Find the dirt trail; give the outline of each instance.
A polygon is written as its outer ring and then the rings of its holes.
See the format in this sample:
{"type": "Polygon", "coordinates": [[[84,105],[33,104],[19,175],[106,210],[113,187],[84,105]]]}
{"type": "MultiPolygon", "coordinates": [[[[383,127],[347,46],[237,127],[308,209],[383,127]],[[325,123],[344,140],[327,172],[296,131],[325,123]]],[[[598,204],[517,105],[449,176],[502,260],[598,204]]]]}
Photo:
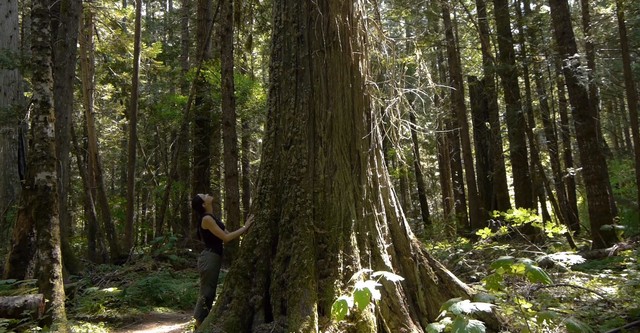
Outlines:
{"type": "Polygon", "coordinates": [[[112,330],[111,333],[181,333],[192,332],[192,316],[190,313],[182,312],[164,313],[152,312],[147,314],[137,322],[112,330]]]}

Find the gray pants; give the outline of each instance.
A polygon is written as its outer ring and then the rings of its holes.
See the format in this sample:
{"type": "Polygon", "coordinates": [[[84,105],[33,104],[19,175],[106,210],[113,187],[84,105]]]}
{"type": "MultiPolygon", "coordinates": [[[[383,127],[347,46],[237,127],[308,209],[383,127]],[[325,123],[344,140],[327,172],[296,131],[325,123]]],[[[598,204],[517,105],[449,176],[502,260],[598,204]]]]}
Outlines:
{"type": "Polygon", "coordinates": [[[210,311],[216,295],[217,284],[222,261],[221,256],[211,251],[205,250],[199,255],[197,265],[200,277],[200,287],[198,300],[194,312],[194,318],[200,323],[202,323],[210,311]]]}

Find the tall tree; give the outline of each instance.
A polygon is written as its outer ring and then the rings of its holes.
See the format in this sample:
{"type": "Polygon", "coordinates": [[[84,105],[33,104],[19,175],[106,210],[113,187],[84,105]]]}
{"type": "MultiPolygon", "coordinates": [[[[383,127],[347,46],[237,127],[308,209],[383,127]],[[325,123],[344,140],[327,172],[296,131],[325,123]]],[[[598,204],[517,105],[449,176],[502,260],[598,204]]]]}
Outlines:
{"type": "MultiPolygon", "coordinates": [[[[231,230],[239,229],[241,220],[240,205],[239,174],[237,132],[236,104],[234,78],[234,0],[221,0],[221,24],[220,35],[221,69],[222,117],[224,169],[224,206],[226,214],[226,222],[231,230]]],[[[233,261],[237,248],[237,242],[232,242],[225,250],[225,259],[229,262],[233,261]]]]}
{"type": "Polygon", "coordinates": [[[583,178],[586,190],[590,223],[592,245],[594,249],[606,248],[614,244],[618,240],[614,228],[603,228],[604,226],[614,224],[617,209],[613,200],[606,161],[602,148],[598,141],[598,132],[597,115],[592,112],[596,109],[590,106],[591,101],[589,97],[588,85],[581,81],[580,74],[580,60],[576,57],[577,47],[571,21],[569,6],[567,0],[549,0],[556,45],[559,55],[564,60],[563,71],[572,109],[573,119],[583,173],[583,178]]]}
{"type": "Polygon", "coordinates": [[[134,229],[136,194],[136,162],[138,138],[137,134],[138,120],[139,79],[141,35],[142,5],[142,0],[137,0],[135,8],[133,65],[132,82],[131,88],[130,103],[128,111],[129,122],[128,131],[129,129],[128,150],[127,173],[126,222],[125,229],[124,250],[129,251],[134,247],[134,229]]]}
{"type": "Polygon", "coordinates": [[[24,80],[18,65],[20,61],[20,43],[21,39],[19,19],[18,0],[10,0],[0,2],[0,47],[0,56],[6,60],[0,67],[0,180],[0,225],[4,227],[0,235],[0,244],[5,244],[9,237],[15,220],[12,216],[20,193],[20,182],[18,168],[19,132],[20,120],[26,111],[26,102],[23,96],[24,88],[24,80]]]}
{"type": "Polygon", "coordinates": [[[499,63],[497,70],[500,77],[503,89],[506,111],[506,120],[508,135],[510,158],[513,176],[513,185],[515,204],[516,208],[535,208],[533,194],[533,187],[530,176],[526,142],[525,129],[526,124],[521,100],[516,63],[511,22],[509,11],[509,2],[505,0],[493,0],[499,53],[498,54],[499,63]]]}
{"type": "MultiPolygon", "coordinates": [[[[557,131],[549,103],[549,95],[544,78],[541,62],[536,60],[533,56],[531,63],[533,74],[535,89],[544,130],[546,144],[552,172],[552,177],[559,207],[559,211],[555,213],[560,217],[560,221],[565,224],[573,231],[579,230],[579,222],[578,217],[570,208],[571,206],[567,194],[560,158],[557,131]]],[[[531,4],[529,0],[524,0],[523,4],[524,18],[531,24],[528,24],[527,35],[529,42],[534,50],[540,46],[540,23],[531,8],[531,4]]]]}
{"type": "Polygon", "coordinates": [[[616,0],[616,9],[623,67],[623,72],[625,84],[626,99],[628,108],[631,128],[634,152],[635,172],[637,190],[637,202],[640,208],[640,131],[638,121],[638,93],[636,89],[631,63],[631,54],[625,19],[625,12],[622,0],[616,0]]]}
{"type": "Polygon", "coordinates": [[[257,328],[279,332],[311,332],[341,330],[328,318],[335,297],[363,275],[357,275],[363,268],[393,272],[406,278],[401,284],[382,280],[382,299],[362,312],[360,320],[350,331],[424,332],[427,323],[437,317],[441,303],[454,296],[468,297],[470,290],[428,254],[414,237],[400,209],[387,172],[381,147],[380,115],[372,110],[365,79],[367,59],[362,1],[342,1],[283,0],[274,2],[274,26],[266,134],[255,203],[256,223],[243,242],[238,258],[227,276],[223,291],[200,331],[248,332],[257,328]]]}
{"type": "Polygon", "coordinates": [[[442,9],[445,34],[450,84],[452,88],[451,93],[452,111],[455,118],[454,124],[454,129],[458,134],[462,154],[468,201],[469,225],[465,225],[462,230],[458,230],[458,234],[467,233],[474,229],[478,229],[483,227],[482,219],[480,215],[480,202],[478,194],[475,169],[474,168],[468,120],[464,94],[464,86],[460,56],[456,46],[457,44],[454,35],[454,28],[451,19],[449,4],[443,2],[442,9]]]}
{"type": "Polygon", "coordinates": [[[60,232],[57,184],[58,180],[56,168],[54,99],[53,88],[50,0],[34,0],[32,4],[32,44],[32,67],[33,107],[31,115],[31,137],[27,162],[27,172],[22,193],[21,207],[27,218],[33,220],[36,229],[40,268],[38,278],[39,290],[48,301],[45,310],[48,315],[44,317],[43,324],[50,327],[53,332],[67,332],[67,324],[65,308],[65,294],[62,273],[62,258],[60,246],[60,232]]]}
{"type": "Polygon", "coordinates": [[[61,235],[61,243],[65,267],[72,275],[79,271],[79,264],[70,242],[72,221],[69,206],[70,170],[71,126],[74,107],[74,88],[77,60],[77,51],[78,35],[82,4],[81,0],[62,0],[54,3],[51,9],[52,13],[53,61],[53,70],[55,105],[56,123],[56,154],[57,152],[59,182],[58,186],[61,235]]]}
{"type": "MultiPolygon", "coordinates": [[[[194,87],[195,91],[194,106],[192,151],[193,155],[191,187],[194,194],[203,193],[210,193],[211,181],[210,182],[211,168],[211,150],[213,132],[212,123],[213,102],[211,98],[210,87],[202,74],[195,78],[194,87]]],[[[209,65],[212,58],[211,41],[211,35],[213,27],[213,13],[211,1],[203,0],[198,0],[197,5],[196,40],[196,55],[201,59],[204,66],[209,65]]],[[[191,223],[195,226],[195,218],[194,216],[191,223]]]]}
{"type": "MultiPolygon", "coordinates": [[[[490,41],[491,36],[486,1],[484,0],[476,0],[479,36],[482,56],[483,70],[484,78],[478,82],[482,89],[479,91],[483,94],[478,97],[486,103],[490,129],[487,134],[488,138],[487,147],[487,170],[485,175],[478,170],[478,183],[481,183],[480,178],[486,178],[483,180],[491,185],[490,191],[483,194],[486,198],[487,205],[487,211],[506,211],[511,208],[503,148],[502,133],[496,85],[495,81],[496,71],[496,62],[494,58],[490,41]]],[[[482,188],[479,184],[478,189],[482,188]]]]}
{"type": "MultiPolygon", "coordinates": [[[[98,135],[96,126],[94,101],[95,79],[94,10],[92,1],[86,1],[85,6],[83,10],[81,36],[79,37],[80,55],[80,64],[82,87],[82,95],[84,110],[86,128],[87,144],[87,173],[89,189],[92,193],[92,197],[95,201],[95,207],[106,235],[107,241],[109,245],[109,255],[112,260],[120,257],[120,248],[116,236],[114,223],[111,217],[111,212],[106,192],[103,174],[102,162],[100,158],[98,146],[98,135]]],[[[103,233],[99,232],[94,236],[99,237],[103,233]]],[[[88,202],[87,207],[92,206],[88,202]]],[[[98,239],[97,244],[102,243],[98,239]]],[[[98,226],[95,231],[99,230],[98,226]]]]}

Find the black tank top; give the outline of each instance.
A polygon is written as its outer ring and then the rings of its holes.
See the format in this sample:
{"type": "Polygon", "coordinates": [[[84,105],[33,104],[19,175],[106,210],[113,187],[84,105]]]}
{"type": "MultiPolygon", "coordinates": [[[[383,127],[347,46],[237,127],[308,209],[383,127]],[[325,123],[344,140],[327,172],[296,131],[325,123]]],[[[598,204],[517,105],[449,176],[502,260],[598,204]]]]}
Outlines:
{"type": "MultiPolygon", "coordinates": [[[[205,245],[206,249],[218,254],[222,257],[223,251],[223,241],[212,233],[211,231],[202,227],[202,219],[199,228],[200,235],[205,245]]],[[[224,231],[225,227],[224,223],[218,219],[218,218],[211,214],[206,214],[201,218],[207,215],[212,217],[218,226],[224,231]]]]}

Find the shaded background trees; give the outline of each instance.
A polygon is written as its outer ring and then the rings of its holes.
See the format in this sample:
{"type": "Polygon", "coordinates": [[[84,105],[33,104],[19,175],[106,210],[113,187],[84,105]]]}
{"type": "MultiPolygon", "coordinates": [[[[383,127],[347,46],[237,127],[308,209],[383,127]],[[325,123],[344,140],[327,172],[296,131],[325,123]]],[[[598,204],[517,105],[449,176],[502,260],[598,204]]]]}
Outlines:
{"type": "MultiPolygon", "coordinates": [[[[376,119],[382,138],[384,161],[404,214],[415,232],[426,237],[459,235],[474,236],[474,232],[498,221],[491,212],[520,208],[534,209],[548,223],[562,223],[595,248],[608,247],[619,239],[615,231],[624,226],[626,235],[638,234],[638,171],[630,172],[639,162],[637,104],[639,4],[629,0],[582,2],[528,0],[514,1],[439,1],[385,0],[367,4],[368,68],[371,74],[366,91],[380,117],[376,119]]],[[[185,248],[196,246],[187,203],[191,194],[210,192],[218,198],[217,212],[232,225],[241,223],[247,212],[260,168],[263,131],[267,107],[265,94],[272,78],[268,72],[272,1],[142,1],[139,78],[133,77],[135,16],[133,3],[58,1],[50,12],[53,41],[53,83],[56,118],[56,143],[60,222],[65,268],[70,272],[78,271],[72,255],[97,263],[122,261],[162,244],[176,243],[185,248]],[[128,113],[134,84],[139,86],[137,134],[133,136],[128,113]],[[126,161],[127,151],[136,150],[135,165],[126,161]]],[[[20,137],[20,124],[27,124],[27,99],[34,91],[29,43],[31,5],[11,1],[0,3],[0,15],[6,14],[0,30],[0,115],[2,158],[0,222],[14,235],[3,234],[4,276],[27,278],[34,254],[34,221],[18,219],[17,195],[21,186],[18,175],[21,149],[30,137],[20,137]],[[21,77],[27,77],[29,85],[21,86],[21,77]]]]}

